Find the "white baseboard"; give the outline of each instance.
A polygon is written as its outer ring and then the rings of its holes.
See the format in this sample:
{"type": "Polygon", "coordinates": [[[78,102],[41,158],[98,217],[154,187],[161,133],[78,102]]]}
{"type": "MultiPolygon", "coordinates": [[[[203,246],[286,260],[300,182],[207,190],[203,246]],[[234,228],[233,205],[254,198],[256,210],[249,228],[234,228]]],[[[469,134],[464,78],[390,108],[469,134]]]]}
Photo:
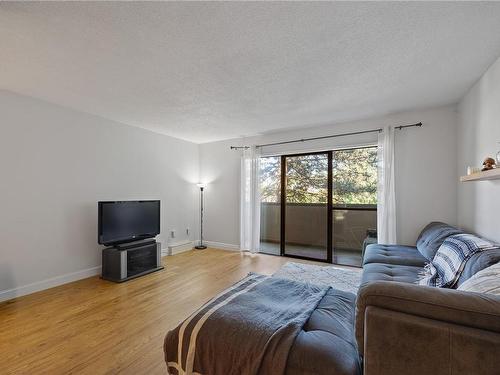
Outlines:
{"type": "Polygon", "coordinates": [[[0,302],[40,291],[64,284],[101,274],[101,266],[95,267],[58,276],[44,280],[11,289],[0,291],[0,302]]]}
{"type": "MultiPolygon", "coordinates": [[[[101,273],[101,266],[95,267],[66,274],[14,288],[5,290],[0,290],[0,302],[19,297],[54,287],[75,281],[98,275],[101,273]]],[[[185,242],[171,245],[166,249],[162,249],[162,256],[167,255],[172,255],[191,250],[198,241],[187,241],[185,242]]],[[[210,241],[204,241],[204,244],[209,247],[223,250],[236,251],[240,251],[239,245],[210,241]]]]}
{"type": "Polygon", "coordinates": [[[192,241],[184,241],[182,242],[170,244],[167,248],[167,249],[162,250],[162,255],[169,255],[167,256],[178,254],[187,251],[192,250],[194,246],[194,242],[192,241]]]}
{"type": "Polygon", "coordinates": [[[209,241],[204,241],[204,244],[208,247],[220,249],[225,250],[236,251],[240,251],[240,247],[239,245],[223,243],[219,242],[209,241]]]}

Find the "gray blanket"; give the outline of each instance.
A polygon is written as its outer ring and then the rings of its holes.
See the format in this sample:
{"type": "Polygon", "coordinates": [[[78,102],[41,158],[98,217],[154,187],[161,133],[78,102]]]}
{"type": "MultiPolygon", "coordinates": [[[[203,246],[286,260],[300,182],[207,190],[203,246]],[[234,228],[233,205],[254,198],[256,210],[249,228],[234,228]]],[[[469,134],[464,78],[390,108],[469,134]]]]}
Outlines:
{"type": "Polygon", "coordinates": [[[228,375],[232,374],[245,375],[284,374],[289,351],[297,335],[325,294],[328,289],[299,282],[253,274],[251,274],[224,291],[199,309],[166,336],[164,350],[169,373],[174,375],[193,374],[214,375],[219,374],[228,375]]]}

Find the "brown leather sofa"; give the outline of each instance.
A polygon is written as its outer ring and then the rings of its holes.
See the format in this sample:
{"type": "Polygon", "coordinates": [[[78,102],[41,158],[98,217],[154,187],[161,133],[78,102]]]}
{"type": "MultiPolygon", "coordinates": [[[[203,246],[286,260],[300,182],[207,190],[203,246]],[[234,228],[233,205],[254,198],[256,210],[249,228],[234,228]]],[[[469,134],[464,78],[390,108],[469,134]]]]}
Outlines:
{"type": "MultiPolygon", "coordinates": [[[[421,236],[416,244],[422,247],[368,245],[364,259],[363,279],[356,301],[355,332],[364,375],[396,375],[454,374],[500,375],[500,297],[492,295],[459,291],[455,289],[438,288],[415,285],[416,281],[425,264],[435,251],[426,246],[440,246],[441,240],[433,241],[421,236]]],[[[469,260],[459,280],[459,284],[481,269],[500,261],[500,249],[477,254],[469,260]]],[[[431,223],[434,227],[447,225],[442,223],[431,223]]]]}
{"type": "Polygon", "coordinates": [[[500,298],[496,296],[414,285],[406,283],[383,281],[378,281],[363,285],[357,297],[356,337],[360,354],[363,359],[364,375],[389,375],[457,374],[500,375],[500,298]]]}

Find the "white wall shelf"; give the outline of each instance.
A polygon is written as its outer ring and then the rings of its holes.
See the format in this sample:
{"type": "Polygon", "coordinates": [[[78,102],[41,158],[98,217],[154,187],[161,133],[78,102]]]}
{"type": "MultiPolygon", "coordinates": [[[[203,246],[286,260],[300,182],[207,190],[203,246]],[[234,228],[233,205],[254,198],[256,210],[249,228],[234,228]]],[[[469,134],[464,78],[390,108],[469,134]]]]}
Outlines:
{"type": "Polygon", "coordinates": [[[474,173],[470,175],[460,177],[460,181],[463,182],[478,181],[489,180],[500,179],[500,168],[496,168],[486,171],[485,171],[474,173]]]}

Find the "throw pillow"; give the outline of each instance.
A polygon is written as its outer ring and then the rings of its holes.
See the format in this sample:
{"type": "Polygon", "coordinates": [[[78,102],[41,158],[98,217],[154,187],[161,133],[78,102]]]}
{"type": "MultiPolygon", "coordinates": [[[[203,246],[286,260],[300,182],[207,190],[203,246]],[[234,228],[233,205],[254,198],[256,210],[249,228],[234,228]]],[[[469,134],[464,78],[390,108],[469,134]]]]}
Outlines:
{"type": "Polygon", "coordinates": [[[480,271],[473,276],[462,284],[457,290],[481,293],[487,293],[496,295],[500,295],[500,263],[491,266],[480,271]]]}

